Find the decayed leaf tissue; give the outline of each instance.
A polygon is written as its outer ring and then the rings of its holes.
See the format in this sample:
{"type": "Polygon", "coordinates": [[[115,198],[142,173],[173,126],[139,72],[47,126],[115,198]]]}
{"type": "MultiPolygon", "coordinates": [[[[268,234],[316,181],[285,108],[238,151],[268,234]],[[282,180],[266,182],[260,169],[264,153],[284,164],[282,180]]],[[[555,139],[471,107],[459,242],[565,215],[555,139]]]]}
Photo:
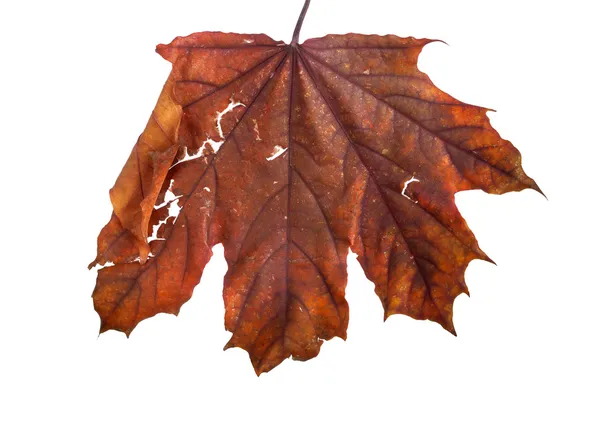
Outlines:
{"type": "Polygon", "coordinates": [[[160,312],[176,313],[191,296],[217,243],[223,243],[228,269],[224,282],[225,326],[233,334],[227,346],[247,349],[257,374],[268,371],[290,356],[303,361],[317,356],[323,340],[346,336],[348,305],[343,295],[347,281],[346,260],[349,248],[356,253],[388,316],[398,314],[435,321],[454,334],[451,311],[455,297],[468,290],[463,275],[471,259],[490,260],[482,250],[455,206],[454,193],[475,188],[497,194],[539,186],[523,172],[519,151],[491,127],[486,108],[465,104],[436,88],[416,66],[420,51],[432,40],[359,34],[331,35],[298,43],[300,29],[309,4],[307,0],[290,45],[259,35],[207,32],[196,33],[156,48],[174,66],[156,106],[109,195],[115,212],[98,237],[98,254],[93,264],[106,266],[99,270],[93,298],[103,331],[114,329],[129,334],[139,322],[160,312]]]}

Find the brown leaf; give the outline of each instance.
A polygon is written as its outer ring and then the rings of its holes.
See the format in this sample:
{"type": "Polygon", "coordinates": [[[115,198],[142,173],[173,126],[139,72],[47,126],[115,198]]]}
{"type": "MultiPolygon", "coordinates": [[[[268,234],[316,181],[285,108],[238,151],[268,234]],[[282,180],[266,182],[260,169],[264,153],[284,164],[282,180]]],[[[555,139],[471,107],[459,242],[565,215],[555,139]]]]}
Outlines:
{"type": "Polygon", "coordinates": [[[214,245],[222,242],[229,269],[224,282],[225,327],[234,334],[226,346],[247,349],[257,374],[268,371],[290,356],[304,361],[317,355],[323,340],[346,336],[348,308],[344,295],[347,278],[345,261],[350,247],[354,251],[383,304],[386,318],[397,313],[435,321],[454,334],[452,308],[455,297],[467,290],[463,273],[472,259],[490,260],[481,250],[455,205],[454,193],[477,188],[493,194],[539,187],[523,172],[519,151],[492,128],[484,108],[462,103],[435,87],[427,76],[416,68],[419,53],[432,40],[356,34],[326,36],[296,44],[307,3],[290,46],[265,36],[207,32],[192,34],[156,48],[174,67],[152,116],[110,194],[115,214],[99,236],[97,264],[116,263],[100,270],[93,295],[95,307],[101,318],[101,331],[116,329],[129,334],[140,321],[159,312],[177,313],[197,285],[214,245]],[[158,239],[146,244],[150,231],[158,223],[158,239]],[[168,215],[170,206],[181,207],[178,216],[168,215]]]}

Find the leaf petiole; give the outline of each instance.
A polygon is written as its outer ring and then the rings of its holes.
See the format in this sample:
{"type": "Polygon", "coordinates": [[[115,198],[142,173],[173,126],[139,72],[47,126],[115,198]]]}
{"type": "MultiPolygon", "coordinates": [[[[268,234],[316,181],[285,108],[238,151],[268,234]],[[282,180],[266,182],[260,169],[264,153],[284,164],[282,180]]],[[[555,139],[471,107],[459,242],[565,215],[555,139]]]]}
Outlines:
{"type": "Polygon", "coordinates": [[[299,41],[299,37],[302,25],[310,4],[310,0],[306,0],[303,8],[300,15],[296,26],[293,35],[292,39],[291,46],[295,46],[297,45],[299,41]]]}

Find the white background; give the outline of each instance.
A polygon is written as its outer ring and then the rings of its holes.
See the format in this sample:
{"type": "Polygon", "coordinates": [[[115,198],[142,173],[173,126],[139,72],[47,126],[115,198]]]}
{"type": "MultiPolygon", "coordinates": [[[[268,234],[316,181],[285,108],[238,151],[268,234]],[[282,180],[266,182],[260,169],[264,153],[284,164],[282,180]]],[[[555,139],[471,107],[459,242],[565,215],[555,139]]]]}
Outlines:
{"type": "Polygon", "coordinates": [[[191,301],[184,305],[179,317],[160,315],[141,323],[129,338],[111,331],[98,337],[99,321],[91,303],[96,273],[85,268],[95,255],[96,236],[111,214],[108,192],[152,110],[171,66],[154,52],[155,45],[195,31],[262,32],[288,43],[303,0],[151,1],[52,1],[4,1],[0,7],[0,73],[2,219],[0,265],[0,420],[36,420],[399,419],[412,420],[599,420],[599,328],[600,300],[598,203],[599,117],[598,13],[594,1],[370,0],[366,1],[314,0],[302,31],[302,39],[333,33],[361,32],[444,39],[425,48],[419,65],[437,85],[459,99],[498,110],[490,115],[493,125],[522,151],[524,169],[541,185],[549,200],[532,191],[495,196],[476,191],[457,194],[457,204],[484,249],[499,266],[476,261],[469,266],[466,276],[472,297],[460,296],[455,305],[456,338],[434,324],[394,315],[384,325],[382,307],[356,261],[350,257],[347,296],[352,311],[347,342],[335,339],[323,345],[320,356],[306,363],[289,361],[257,379],[244,350],[221,351],[230,335],[223,328],[222,276],[226,270],[220,245],[191,301]]]}

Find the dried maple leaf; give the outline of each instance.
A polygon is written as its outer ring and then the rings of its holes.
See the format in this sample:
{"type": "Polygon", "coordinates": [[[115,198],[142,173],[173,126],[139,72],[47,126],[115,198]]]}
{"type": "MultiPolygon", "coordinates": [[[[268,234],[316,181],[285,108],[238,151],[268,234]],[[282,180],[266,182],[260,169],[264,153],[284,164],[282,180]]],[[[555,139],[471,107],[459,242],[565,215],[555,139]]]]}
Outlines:
{"type": "Polygon", "coordinates": [[[323,339],[346,336],[348,308],[344,293],[347,277],[345,260],[350,247],[355,253],[382,302],[387,316],[400,313],[437,322],[454,334],[452,307],[455,297],[467,290],[463,274],[471,259],[488,260],[454,204],[455,192],[477,188],[493,194],[539,187],[522,171],[520,153],[491,127],[484,108],[462,103],[438,89],[416,66],[420,51],[432,40],[356,34],[330,35],[298,44],[299,33],[308,5],[307,0],[290,46],[265,36],[202,32],[174,40],[170,45],[159,45],[157,51],[174,66],[147,127],[136,144],[110,195],[115,213],[99,236],[97,264],[115,263],[99,271],[93,301],[101,320],[101,331],[115,329],[129,334],[139,322],[160,312],[177,313],[199,281],[214,245],[222,242],[229,268],[224,283],[225,327],[233,334],[227,346],[247,349],[257,374],[268,371],[290,356],[303,360],[317,356],[323,339]],[[148,245],[149,231],[158,226],[152,240],[148,245]]]}

